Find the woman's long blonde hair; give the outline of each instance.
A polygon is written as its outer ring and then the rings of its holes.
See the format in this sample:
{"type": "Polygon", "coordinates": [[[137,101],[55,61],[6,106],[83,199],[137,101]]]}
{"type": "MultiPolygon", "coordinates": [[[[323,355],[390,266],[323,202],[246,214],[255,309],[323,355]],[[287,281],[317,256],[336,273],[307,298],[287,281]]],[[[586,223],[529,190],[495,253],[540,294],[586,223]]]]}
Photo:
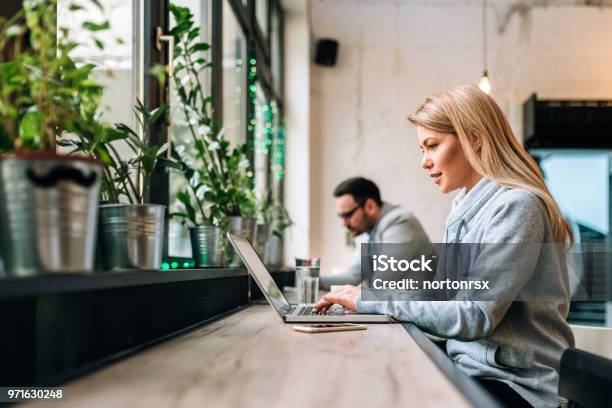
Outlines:
{"type": "Polygon", "coordinates": [[[573,241],[572,233],[569,225],[563,216],[545,183],[542,175],[537,165],[518,141],[513,132],[506,117],[495,101],[476,86],[470,84],[456,87],[444,92],[429,97],[416,113],[409,116],[409,120],[414,124],[436,132],[454,134],[458,137],[460,144],[468,162],[478,174],[487,177],[508,188],[520,188],[531,192],[543,201],[550,219],[555,242],[563,243],[569,246],[573,241]]]}

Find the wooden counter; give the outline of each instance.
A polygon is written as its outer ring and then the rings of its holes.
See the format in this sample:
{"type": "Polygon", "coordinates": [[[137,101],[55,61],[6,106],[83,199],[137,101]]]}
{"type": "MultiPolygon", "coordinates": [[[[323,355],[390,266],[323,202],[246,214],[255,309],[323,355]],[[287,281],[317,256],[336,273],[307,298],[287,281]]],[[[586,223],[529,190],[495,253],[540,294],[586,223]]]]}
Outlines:
{"type": "MultiPolygon", "coordinates": [[[[267,305],[255,305],[203,328],[160,345],[68,384],[64,386],[65,400],[58,405],[72,407],[229,407],[348,407],[355,408],[369,406],[465,407],[470,405],[460,392],[427,356],[400,324],[369,325],[368,330],[360,331],[310,334],[294,332],[289,324],[284,324],[267,305]]],[[[58,407],[57,403],[49,402],[48,407],[58,407]]]]}

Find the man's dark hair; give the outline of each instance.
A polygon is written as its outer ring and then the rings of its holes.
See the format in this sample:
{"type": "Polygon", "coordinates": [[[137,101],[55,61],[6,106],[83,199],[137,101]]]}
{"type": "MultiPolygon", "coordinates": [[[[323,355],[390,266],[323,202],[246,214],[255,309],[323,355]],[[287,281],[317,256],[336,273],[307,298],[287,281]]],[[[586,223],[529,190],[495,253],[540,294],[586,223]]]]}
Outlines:
{"type": "Polygon", "coordinates": [[[382,202],[379,189],[375,183],[362,177],[354,177],[344,181],[337,186],[333,193],[334,197],[339,197],[348,194],[352,195],[356,203],[360,205],[364,204],[366,200],[370,198],[374,200],[378,206],[382,206],[382,202]]]}

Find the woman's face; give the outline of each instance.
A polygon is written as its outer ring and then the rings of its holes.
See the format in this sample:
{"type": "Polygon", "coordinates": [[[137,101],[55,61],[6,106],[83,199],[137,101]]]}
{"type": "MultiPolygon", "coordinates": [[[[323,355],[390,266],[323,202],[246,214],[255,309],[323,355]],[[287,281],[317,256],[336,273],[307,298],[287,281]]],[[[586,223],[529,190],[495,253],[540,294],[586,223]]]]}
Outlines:
{"type": "Polygon", "coordinates": [[[417,131],[419,147],[423,154],[421,165],[437,185],[442,193],[448,193],[460,188],[465,187],[469,190],[476,184],[481,177],[473,169],[468,163],[460,144],[457,136],[453,134],[436,132],[425,128],[421,126],[417,126],[417,131]]]}

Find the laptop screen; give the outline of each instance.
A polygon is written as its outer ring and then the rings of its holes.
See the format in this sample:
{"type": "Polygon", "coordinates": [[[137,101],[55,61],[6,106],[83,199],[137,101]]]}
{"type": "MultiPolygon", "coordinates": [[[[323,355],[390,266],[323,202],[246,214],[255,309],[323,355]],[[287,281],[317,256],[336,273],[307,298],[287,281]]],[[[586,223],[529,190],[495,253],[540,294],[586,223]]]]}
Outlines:
{"type": "Polygon", "coordinates": [[[241,236],[228,233],[228,237],[262,292],[274,309],[283,317],[288,313],[291,308],[288,302],[274,281],[264,264],[259,257],[249,240],[241,236]]]}

